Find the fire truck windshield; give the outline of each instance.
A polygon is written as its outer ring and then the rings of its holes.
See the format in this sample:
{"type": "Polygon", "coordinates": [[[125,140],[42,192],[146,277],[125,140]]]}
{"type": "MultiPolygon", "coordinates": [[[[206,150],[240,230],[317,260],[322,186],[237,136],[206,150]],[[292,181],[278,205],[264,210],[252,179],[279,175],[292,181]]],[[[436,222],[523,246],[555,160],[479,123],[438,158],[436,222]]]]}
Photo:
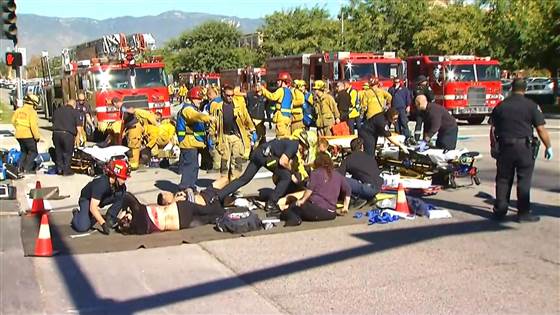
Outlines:
{"type": "Polygon", "coordinates": [[[131,72],[127,69],[110,69],[94,74],[96,90],[101,91],[105,90],[124,89],[132,88],[132,84],[129,72],[131,72]]]}
{"type": "Polygon", "coordinates": [[[374,72],[374,64],[357,64],[347,63],[344,68],[345,72],[344,78],[350,81],[355,81],[366,80],[373,76],[374,72]]]}
{"type": "Polygon", "coordinates": [[[345,65],[345,78],[352,81],[366,80],[376,75],[380,79],[390,79],[394,77],[398,77],[399,73],[400,63],[385,63],[363,64],[353,64],[349,63],[345,65]],[[376,68],[375,70],[374,65],[376,68]]]}
{"type": "Polygon", "coordinates": [[[94,74],[96,90],[101,91],[138,88],[153,87],[166,87],[167,84],[165,71],[161,68],[135,68],[134,70],[126,69],[109,69],[94,74]]]}
{"type": "Polygon", "coordinates": [[[496,81],[500,80],[500,69],[498,65],[481,65],[477,64],[476,69],[478,81],[496,81]]]}
{"type": "Polygon", "coordinates": [[[165,71],[161,68],[134,68],[135,76],[135,88],[154,87],[166,87],[167,83],[165,71]]]}
{"type": "Polygon", "coordinates": [[[377,77],[380,79],[390,79],[396,77],[398,77],[400,64],[396,63],[377,63],[377,77]]]}
{"type": "Polygon", "coordinates": [[[447,81],[475,81],[475,72],[474,67],[471,63],[470,65],[448,65],[445,72],[447,81]]]}

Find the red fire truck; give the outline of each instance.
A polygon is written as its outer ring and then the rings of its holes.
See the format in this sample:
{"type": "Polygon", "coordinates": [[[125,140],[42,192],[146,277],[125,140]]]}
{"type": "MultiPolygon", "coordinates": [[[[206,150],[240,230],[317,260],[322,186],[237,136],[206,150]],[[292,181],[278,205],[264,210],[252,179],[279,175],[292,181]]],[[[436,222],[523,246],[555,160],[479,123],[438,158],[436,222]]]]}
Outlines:
{"type": "Polygon", "coordinates": [[[329,53],[307,54],[292,56],[271,58],[266,61],[267,76],[266,74],[267,82],[271,83],[275,81],[279,72],[285,71],[289,72],[294,79],[302,79],[309,83],[315,80],[325,80],[330,84],[335,81],[344,80],[349,80],[355,89],[362,89],[363,83],[368,81],[372,77],[378,77],[383,86],[388,89],[392,84],[392,78],[397,77],[403,79],[404,73],[403,62],[392,52],[377,53],[369,52],[357,53],[359,52],[333,52],[329,53]]]}
{"type": "Polygon", "coordinates": [[[125,105],[140,108],[148,108],[155,112],[160,112],[163,117],[169,117],[171,113],[167,83],[167,77],[161,57],[148,57],[145,53],[155,48],[155,41],[151,34],[135,34],[127,36],[123,34],[113,34],[63,50],[62,55],[62,73],[51,80],[52,92],[48,98],[50,111],[71,99],[76,99],[79,92],[84,92],[91,110],[95,113],[95,119],[99,130],[103,132],[106,128],[108,123],[114,121],[118,118],[118,110],[111,105],[112,98],[119,97],[125,105]]]}
{"type": "Polygon", "coordinates": [[[197,85],[204,86],[208,85],[217,86],[217,87],[221,86],[220,75],[219,73],[214,73],[188,72],[178,73],[179,83],[185,83],[189,89],[190,88],[197,85]]]}
{"type": "Polygon", "coordinates": [[[249,90],[256,84],[263,80],[266,74],[266,68],[259,68],[247,67],[245,68],[240,68],[228,70],[223,70],[220,72],[221,80],[222,84],[227,84],[231,86],[240,86],[244,90],[249,90]]]}
{"type": "Polygon", "coordinates": [[[416,56],[407,58],[407,67],[408,79],[410,83],[414,82],[419,75],[423,75],[427,77],[435,95],[435,101],[443,106],[459,119],[465,119],[472,124],[479,124],[483,122],[485,117],[490,114],[492,110],[502,99],[502,87],[501,87],[499,62],[489,57],[479,57],[467,55],[454,55],[450,56],[416,56]]]}

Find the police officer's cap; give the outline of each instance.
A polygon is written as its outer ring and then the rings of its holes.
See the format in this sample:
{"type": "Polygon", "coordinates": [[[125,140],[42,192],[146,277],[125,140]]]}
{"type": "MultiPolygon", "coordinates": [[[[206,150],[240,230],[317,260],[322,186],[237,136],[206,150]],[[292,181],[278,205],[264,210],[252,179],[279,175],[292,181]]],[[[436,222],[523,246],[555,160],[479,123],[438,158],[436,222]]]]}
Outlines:
{"type": "Polygon", "coordinates": [[[512,85],[512,91],[525,91],[527,88],[527,83],[525,79],[521,78],[517,78],[513,80],[512,85]]]}
{"type": "Polygon", "coordinates": [[[416,84],[418,84],[428,81],[427,77],[425,75],[422,75],[418,76],[416,80],[416,84]]]}

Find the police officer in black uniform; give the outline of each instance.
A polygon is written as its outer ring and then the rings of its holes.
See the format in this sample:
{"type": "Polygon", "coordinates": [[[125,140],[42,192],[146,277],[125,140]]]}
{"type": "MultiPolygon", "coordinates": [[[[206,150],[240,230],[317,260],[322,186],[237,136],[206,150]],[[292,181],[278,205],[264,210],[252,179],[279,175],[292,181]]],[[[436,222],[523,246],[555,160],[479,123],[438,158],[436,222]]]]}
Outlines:
{"type": "MultiPolygon", "coordinates": [[[[435,98],[434,91],[430,88],[429,84],[427,77],[423,75],[419,75],[416,80],[416,85],[413,91],[413,100],[419,95],[425,95],[429,103],[434,102],[435,98]]],[[[416,121],[414,134],[414,138],[417,142],[421,139],[422,135],[422,129],[423,121],[422,115],[418,115],[418,112],[416,112],[416,121]]]]}
{"type": "Polygon", "coordinates": [[[372,157],[375,157],[375,152],[378,140],[379,137],[383,137],[393,144],[399,147],[403,152],[408,153],[408,151],[405,145],[399,142],[396,134],[394,135],[390,130],[390,126],[396,124],[399,114],[398,110],[392,107],[385,112],[380,113],[363,123],[362,127],[359,132],[359,137],[363,140],[365,152],[372,157]]]}
{"type": "Polygon", "coordinates": [[[282,139],[274,139],[255,148],[251,154],[249,163],[243,174],[238,178],[228,184],[217,194],[217,198],[222,201],[228,196],[250,182],[258,172],[260,168],[264,167],[272,171],[278,180],[275,189],[266,204],[264,210],[268,212],[267,216],[279,216],[281,211],[277,204],[279,199],[286,193],[291,181],[291,176],[294,170],[291,169],[291,161],[297,158],[298,151],[302,154],[304,159],[309,148],[309,142],[307,138],[307,134],[305,131],[298,134],[298,140],[282,139]]]}
{"type": "Polygon", "coordinates": [[[66,176],[73,175],[70,165],[75,143],[76,143],[78,134],[82,132],[82,127],[80,113],[75,109],[76,103],[72,98],[67,104],[56,109],[53,115],[52,121],[53,123],[53,143],[55,147],[55,153],[56,159],[55,163],[57,168],[57,174],[66,176]]]}
{"type": "Polygon", "coordinates": [[[491,126],[492,156],[497,159],[496,190],[496,197],[493,210],[495,219],[502,219],[508,211],[511,190],[515,174],[517,173],[517,205],[518,211],[517,222],[534,222],[539,221],[539,217],[531,214],[530,197],[531,180],[538,149],[538,139],[533,137],[533,127],[536,128],[539,137],[545,145],[545,159],[550,160],[554,156],[549,135],[544,126],[545,122],[544,117],[537,104],[524,96],[527,85],[524,79],[515,79],[512,83],[512,94],[495,107],[490,118],[491,126]]]}
{"type": "Polygon", "coordinates": [[[416,107],[422,117],[425,126],[422,140],[420,143],[420,147],[426,147],[432,137],[437,133],[436,148],[446,150],[454,150],[456,146],[458,134],[458,126],[455,118],[441,105],[428,101],[426,95],[418,95],[415,100],[416,107]]]}

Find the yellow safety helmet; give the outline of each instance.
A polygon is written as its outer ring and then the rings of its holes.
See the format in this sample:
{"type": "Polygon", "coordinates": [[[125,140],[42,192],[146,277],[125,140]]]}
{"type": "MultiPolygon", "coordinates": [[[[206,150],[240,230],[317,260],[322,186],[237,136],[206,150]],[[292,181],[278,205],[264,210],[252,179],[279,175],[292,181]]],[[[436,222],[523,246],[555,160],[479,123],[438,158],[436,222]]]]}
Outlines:
{"type": "Polygon", "coordinates": [[[38,96],[30,93],[29,93],[25,96],[24,101],[24,103],[32,105],[35,107],[37,107],[39,104],[39,100],[38,96]]]}
{"type": "Polygon", "coordinates": [[[300,130],[296,130],[292,135],[292,137],[296,140],[297,140],[307,148],[311,147],[310,146],[310,143],[309,138],[307,133],[308,132],[303,129],[298,129],[300,130]]]}
{"type": "Polygon", "coordinates": [[[296,87],[304,87],[306,86],[306,82],[303,80],[294,80],[294,83],[296,87]]]}
{"type": "Polygon", "coordinates": [[[313,87],[314,90],[324,90],[326,86],[325,82],[322,80],[318,80],[314,82],[313,87]]]}

